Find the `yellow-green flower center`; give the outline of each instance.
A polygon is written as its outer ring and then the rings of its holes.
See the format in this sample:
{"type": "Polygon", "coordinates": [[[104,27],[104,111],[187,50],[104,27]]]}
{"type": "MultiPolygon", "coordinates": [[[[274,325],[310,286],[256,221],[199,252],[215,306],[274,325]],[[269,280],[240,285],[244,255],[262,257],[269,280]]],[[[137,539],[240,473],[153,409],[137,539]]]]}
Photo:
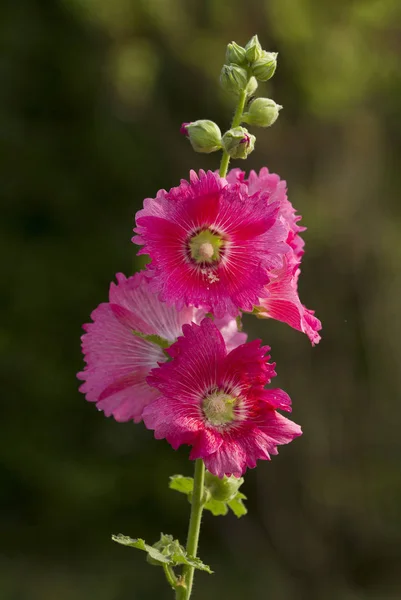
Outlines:
{"type": "Polygon", "coordinates": [[[202,402],[202,410],[209,423],[216,426],[223,425],[234,421],[236,417],[234,411],[239,399],[223,392],[219,390],[215,390],[208,395],[202,402]]]}
{"type": "Polygon", "coordinates": [[[208,229],[201,231],[192,237],[189,242],[190,257],[198,263],[206,263],[210,264],[219,261],[220,257],[220,250],[222,249],[224,242],[221,236],[208,229]]]}

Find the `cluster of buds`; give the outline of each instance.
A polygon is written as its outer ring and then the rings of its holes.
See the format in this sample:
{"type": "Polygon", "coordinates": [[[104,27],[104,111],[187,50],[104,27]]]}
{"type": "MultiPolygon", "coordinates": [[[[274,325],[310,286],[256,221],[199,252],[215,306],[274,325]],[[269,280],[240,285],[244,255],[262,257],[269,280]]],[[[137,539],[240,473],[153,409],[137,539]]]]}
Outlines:
{"type": "Polygon", "coordinates": [[[223,136],[217,124],[209,120],[199,120],[189,123],[184,123],[181,128],[181,132],[187,136],[194,150],[203,153],[209,153],[222,150],[231,158],[238,159],[245,159],[253,151],[256,139],[241,123],[253,126],[264,127],[269,127],[277,120],[281,107],[272,100],[267,98],[252,99],[258,87],[258,81],[266,82],[274,75],[277,63],[277,53],[268,52],[263,50],[256,35],[243,47],[234,42],[228,44],[226,52],[226,63],[221,70],[220,83],[224,90],[237,98],[239,105],[231,127],[223,136]]]}
{"type": "Polygon", "coordinates": [[[244,48],[233,42],[228,44],[226,54],[226,63],[223,67],[220,80],[222,87],[228,91],[235,91],[237,94],[244,90],[251,76],[258,81],[265,82],[269,80],[275,73],[277,62],[277,53],[268,52],[263,50],[256,35],[251,38],[244,48]]]}

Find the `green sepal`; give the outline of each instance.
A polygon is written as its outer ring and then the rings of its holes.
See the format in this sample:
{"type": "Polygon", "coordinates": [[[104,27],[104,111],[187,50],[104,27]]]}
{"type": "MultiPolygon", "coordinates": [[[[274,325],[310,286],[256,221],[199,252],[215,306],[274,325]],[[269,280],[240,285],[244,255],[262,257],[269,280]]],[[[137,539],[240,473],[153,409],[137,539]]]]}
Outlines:
{"type": "Polygon", "coordinates": [[[228,507],[226,502],[221,501],[210,498],[212,499],[208,500],[204,506],[204,509],[209,510],[213,515],[214,516],[225,516],[228,512],[228,507]]]}
{"type": "Polygon", "coordinates": [[[229,507],[235,515],[239,518],[247,514],[247,510],[242,500],[246,499],[246,496],[240,492],[236,492],[238,493],[228,502],[216,500],[212,498],[206,502],[203,509],[209,510],[215,516],[225,516],[228,512],[229,507]]]}
{"type": "Polygon", "coordinates": [[[157,345],[163,349],[169,348],[172,344],[173,343],[155,334],[145,334],[139,331],[135,330],[132,329],[131,331],[135,336],[139,338],[157,345]]]}
{"type": "Polygon", "coordinates": [[[247,514],[247,509],[242,501],[246,499],[246,496],[240,492],[238,492],[234,498],[227,503],[230,508],[233,512],[238,518],[247,514]]]}
{"type": "MultiPolygon", "coordinates": [[[[239,518],[247,514],[247,510],[243,502],[246,498],[244,494],[238,491],[236,493],[230,500],[224,501],[218,500],[212,497],[211,490],[208,489],[207,482],[205,485],[205,493],[204,497],[205,501],[203,508],[211,512],[215,516],[225,516],[230,508],[233,513],[239,518]]],[[[187,495],[189,502],[191,502],[194,482],[192,477],[186,477],[182,475],[174,475],[170,477],[169,488],[184,494],[187,495]]],[[[240,484],[241,486],[243,479],[240,484]]],[[[211,475],[207,472],[209,476],[211,475]]]]}
{"type": "Polygon", "coordinates": [[[252,312],[247,313],[255,316],[259,319],[267,319],[270,317],[269,316],[267,311],[268,310],[261,306],[254,306],[252,312]]]}

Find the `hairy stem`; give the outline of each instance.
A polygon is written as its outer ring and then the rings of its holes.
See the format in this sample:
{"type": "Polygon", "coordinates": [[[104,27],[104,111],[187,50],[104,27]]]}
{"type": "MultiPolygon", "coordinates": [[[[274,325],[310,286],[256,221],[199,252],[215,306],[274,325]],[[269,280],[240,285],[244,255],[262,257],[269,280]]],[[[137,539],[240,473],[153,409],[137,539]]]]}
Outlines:
{"type": "MultiPolygon", "coordinates": [[[[246,102],[247,94],[246,90],[243,90],[240,94],[236,110],[231,124],[231,128],[238,127],[241,123],[241,121],[246,102]]],[[[230,157],[224,149],[220,165],[219,174],[221,178],[226,176],[230,160],[230,157]]]]}
{"type": "MultiPolygon", "coordinates": [[[[186,550],[189,556],[196,557],[200,530],[201,519],[203,508],[204,483],[205,471],[205,467],[202,459],[197,459],[195,464],[194,485],[192,499],[190,520],[188,534],[186,550]]],[[[191,594],[195,568],[186,564],[183,569],[183,585],[176,586],[176,600],[189,600],[191,594]]]]}
{"type": "Polygon", "coordinates": [[[169,565],[165,564],[163,564],[163,569],[167,580],[170,586],[171,586],[174,590],[177,584],[177,579],[172,569],[169,565]]]}

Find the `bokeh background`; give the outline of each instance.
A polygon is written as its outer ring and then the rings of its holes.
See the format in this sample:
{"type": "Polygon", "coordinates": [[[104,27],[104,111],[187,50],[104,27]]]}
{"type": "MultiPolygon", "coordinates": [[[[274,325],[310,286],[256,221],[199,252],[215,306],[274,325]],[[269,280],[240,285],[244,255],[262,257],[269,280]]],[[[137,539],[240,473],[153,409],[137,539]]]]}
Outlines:
{"type": "Polygon", "coordinates": [[[111,543],[110,534],[121,532],[153,543],[162,531],[185,539],[189,506],[183,496],[167,490],[168,476],[174,473],[192,474],[185,447],[176,453],[164,442],[156,442],[144,427],[117,423],[103,416],[79,394],[75,373],[81,369],[80,328],[96,305],[107,299],[109,283],[118,271],[129,274],[140,267],[130,240],[134,214],[146,197],[176,184],[192,168],[218,168],[218,155],[195,155],[179,132],[181,122],[210,117],[227,129],[233,107],[217,85],[227,42],[245,43],[256,32],[265,48],[280,53],[276,77],[258,91],[285,106],[272,129],[258,132],[257,146],[245,168],[267,166],[288,181],[290,198],[308,225],[301,288],[302,299],[323,320],[323,341],[313,349],[303,335],[278,322],[248,321],[250,337],[261,336],[271,345],[279,374],[277,383],[289,392],[294,402],[294,420],[302,424],[305,435],[280,451],[280,455],[247,474],[244,491],[248,496],[249,515],[243,519],[205,515],[199,554],[215,570],[215,575],[197,574],[194,598],[268,598],[272,600],[392,600],[401,597],[400,322],[401,262],[401,3],[397,0],[54,0],[3,0],[0,9],[0,190],[1,318],[0,333],[2,413],[0,424],[0,476],[1,518],[0,599],[5,600],[107,600],[171,598],[161,571],[146,564],[142,553],[111,543]]]}

